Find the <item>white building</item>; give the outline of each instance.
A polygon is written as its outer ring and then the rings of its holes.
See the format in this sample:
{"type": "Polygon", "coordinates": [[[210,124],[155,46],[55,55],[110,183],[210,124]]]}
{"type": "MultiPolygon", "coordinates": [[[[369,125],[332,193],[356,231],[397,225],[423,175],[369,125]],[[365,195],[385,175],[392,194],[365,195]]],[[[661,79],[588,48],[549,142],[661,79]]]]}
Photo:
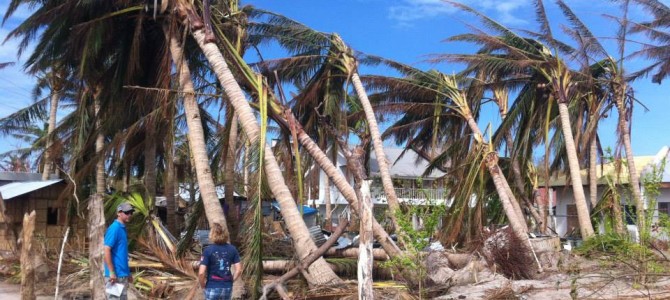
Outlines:
{"type": "MultiPolygon", "coordinates": [[[[446,174],[436,169],[424,177],[424,174],[430,163],[413,150],[408,150],[403,154],[404,149],[390,148],[385,148],[384,151],[389,162],[391,176],[394,182],[395,191],[401,203],[409,203],[420,205],[431,203],[440,204],[445,203],[446,195],[446,190],[438,184],[438,179],[446,174]]],[[[330,189],[326,189],[327,176],[318,166],[313,166],[310,171],[319,170],[319,182],[318,197],[308,202],[318,208],[322,216],[325,215],[325,203],[326,193],[330,193],[330,201],[333,213],[332,218],[336,224],[339,216],[343,216],[349,213],[347,200],[331,182],[330,189]]],[[[372,151],[368,166],[370,173],[372,199],[376,212],[387,210],[388,202],[382,187],[376,155],[372,151]]],[[[335,165],[347,179],[350,184],[354,186],[353,176],[348,171],[346,165],[346,159],[342,153],[338,153],[335,165]]]]}
{"type": "MultiPolygon", "coordinates": [[[[572,188],[568,178],[562,176],[550,179],[550,187],[549,200],[551,210],[548,225],[553,228],[560,237],[569,236],[572,232],[579,234],[579,226],[572,188]]],[[[647,210],[653,210],[653,222],[658,222],[659,213],[670,214],[670,154],[667,146],[661,149],[656,156],[643,156],[635,157],[635,164],[642,184],[644,178],[654,170],[655,165],[657,170],[662,166],[664,160],[669,162],[665,167],[661,178],[660,191],[655,203],[649,203],[649,199],[644,198],[644,190],[643,186],[643,199],[647,210]],[[653,208],[648,206],[653,204],[653,208]]],[[[598,192],[597,197],[599,201],[608,187],[608,182],[613,182],[619,184],[622,198],[621,204],[628,230],[636,236],[635,215],[636,208],[633,200],[628,198],[625,188],[629,183],[628,173],[625,164],[618,171],[613,163],[607,163],[602,166],[598,164],[597,173],[598,192]]],[[[587,202],[589,201],[588,170],[582,170],[581,175],[587,202]]],[[[602,226],[596,230],[605,231],[602,226]]]]}

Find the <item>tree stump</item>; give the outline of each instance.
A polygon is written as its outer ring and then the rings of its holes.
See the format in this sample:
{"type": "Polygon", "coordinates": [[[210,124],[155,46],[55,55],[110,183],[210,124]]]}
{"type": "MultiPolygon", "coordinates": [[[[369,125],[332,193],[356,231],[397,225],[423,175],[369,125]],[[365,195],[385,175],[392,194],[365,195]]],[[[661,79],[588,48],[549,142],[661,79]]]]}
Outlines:
{"type": "Polygon", "coordinates": [[[33,249],[32,245],[35,226],[35,212],[34,210],[29,214],[25,213],[23,221],[22,246],[21,251],[21,299],[26,300],[31,300],[35,299],[35,273],[33,263],[33,249]]]}

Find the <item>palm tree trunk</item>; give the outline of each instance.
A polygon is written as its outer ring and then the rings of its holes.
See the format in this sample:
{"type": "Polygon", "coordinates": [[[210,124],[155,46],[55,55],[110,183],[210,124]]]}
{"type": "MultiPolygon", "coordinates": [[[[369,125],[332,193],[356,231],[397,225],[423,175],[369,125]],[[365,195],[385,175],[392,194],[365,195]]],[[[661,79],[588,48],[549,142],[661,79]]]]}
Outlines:
{"type": "Polygon", "coordinates": [[[124,161],[124,168],[122,178],[122,190],[123,192],[127,192],[129,191],[130,179],[131,175],[130,166],[130,162],[128,161],[124,161]]]}
{"type": "MultiPolygon", "coordinates": [[[[595,133],[590,137],[589,144],[589,172],[588,170],[589,178],[589,198],[592,211],[594,209],[595,209],[598,202],[597,191],[597,142],[595,133]]],[[[599,212],[599,217],[602,221],[603,217],[603,214],[599,212]]]]}
{"type": "MultiPolygon", "coordinates": [[[[506,215],[512,228],[517,236],[523,240],[527,239],[528,228],[527,227],[523,217],[515,207],[513,203],[516,201],[513,195],[508,191],[509,187],[498,165],[498,157],[497,152],[492,152],[487,154],[484,160],[487,168],[490,174],[506,215]]],[[[476,122],[471,115],[464,116],[473,134],[477,135],[483,142],[483,136],[476,122]]]]}
{"type": "Polygon", "coordinates": [[[541,201],[542,196],[539,191],[538,189],[534,189],[533,194],[534,200],[536,201],[534,202],[538,204],[539,215],[541,220],[542,220],[539,227],[540,233],[545,233],[547,232],[547,228],[548,208],[546,204],[549,200],[549,193],[548,189],[545,190],[546,192],[545,196],[548,198],[544,200],[546,201],[541,201]]]}
{"type": "Polygon", "coordinates": [[[188,66],[183,54],[181,46],[175,37],[171,34],[170,41],[170,50],[173,60],[176,65],[179,76],[179,85],[183,95],[184,109],[189,133],[188,134],[189,148],[192,156],[201,197],[203,202],[207,219],[211,228],[215,222],[219,224],[226,230],[228,229],[224,213],[215,190],[215,186],[210,167],[198,103],[195,98],[193,84],[188,66]]]}
{"type": "MultiPolygon", "coordinates": [[[[287,228],[291,235],[297,255],[301,259],[306,257],[317,248],[309,233],[308,229],[300,214],[282,175],[281,171],[272,150],[265,141],[259,141],[260,128],[250,106],[227,64],[219,49],[214,43],[206,43],[204,29],[193,29],[191,34],[200,47],[217,77],[228,97],[229,102],[233,107],[247,136],[250,141],[258,142],[260,146],[266,147],[264,161],[269,186],[280,206],[282,215],[286,223],[287,228]]],[[[337,283],[341,281],[328,265],[323,258],[319,258],[306,270],[301,273],[311,285],[316,285],[337,283]]]]}
{"type": "Polygon", "coordinates": [[[245,145],[243,169],[243,183],[244,195],[248,198],[249,192],[249,153],[251,145],[248,139],[246,140],[245,141],[245,145]]]}
{"type": "Polygon", "coordinates": [[[330,180],[329,178],[325,178],[324,183],[324,191],[325,213],[325,225],[327,230],[332,230],[332,211],[330,195],[331,193],[330,180]]]}
{"type": "Polygon", "coordinates": [[[156,154],[157,148],[154,136],[155,132],[153,128],[153,124],[147,124],[145,141],[144,154],[144,177],[143,179],[148,199],[153,202],[155,201],[156,191],[156,154]]]}
{"type": "Polygon", "coordinates": [[[50,112],[47,131],[47,135],[46,148],[44,160],[44,167],[42,176],[42,180],[48,180],[49,176],[52,172],[53,163],[52,150],[53,139],[52,135],[55,129],[56,125],[57,112],[58,104],[60,97],[60,88],[53,84],[52,86],[53,90],[50,99],[50,112]]]}
{"type": "Polygon", "coordinates": [[[507,194],[516,213],[521,219],[525,227],[525,231],[527,232],[529,231],[526,220],[525,215],[522,209],[510,187],[507,179],[502,171],[501,171],[499,175],[501,178],[501,182],[507,194]]]}
{"type": "Polygon", "coordinates": [[[106,299],[103,272],[103,240],[105,229],[105,224],[103,203],[103,199],[106,188],[104,163],[105,159],[103,151],[104,145],[104,136],[101,131],[100,108],[99,91],[94,94],[96,122],[96,129],[97,135],[95,143],[95,149],[97,162],[96,165],[96,193],[90,198],[88,206],[89,249],[89,267],[90,279],[89,286],[91,290],[92,299],[106,299]]]}
{"type": "MultiPolygon", "coordinates": [[[[525,192],[526,190],[523,182],[523,178],[519,161],[514,154],[514,141],[510,132],[508,131],[504,133],[506,145],[510,157],[514,183],[520,194],[522,200],[539,226],[540,228],[546,222],[546,218],[542,220],[539,213],[535,209],[532,203],[525,192]]],[[[508,112],[508,90],[501,87],[498,87],[493,89],[494,97],[494,101],[498,106],[500,115],[502,120],[505,120],[508,112]]]]}
{"type": "Polygon", "coordinates": [[[228,213],[227,218],[229,221],[229,229],[231,241],[237,241],[238,230],[239,226],[238,213],[238,208],[234,200],[235,168],[238,133],[238,119],[234,112],[231,115],[232,118],[229,136],[228,151],[224,167],[225,193],[225,201],[228,207],[228,213]]]}
{"type": "MultiPolygon", "coordinates": [[[[624,96],[623,92],[618,92],[616,96],[616,105],[618,113],[618,124],[619,130],[626,154],[629,177],[629,186],[632,192],[634,202],[636,206],[638,231],[641,233],[646,230],[646,208],[641,195],[639,175],[636,168],[631,142],[631,139],[629,123],[627,119],[628,115],[627,110],[624,105],[623,100],[624,96]]],[[[621,88],[625,90],[625,86],[621,88]]],[[[641,239],[640,242],[644,242],[641,239]]]]}
{"type": "Polygon", "coordinates": [[[352,82],[364,110],[367,122],[370,129],[370,133],[378,163],[384,191],[387,197],[390,211],[390,215],[394,228],[398,229],[398,223],[396,219],[396,214],[399,209],[399,201],[396,194],[390,174],[390,171],[387,158],[384,152],[381,136],[373,109],[357,73],[354,72],[352,76],[352,82]]]}
{"type": "Polygon", "coordinates": [[[589,196],[591,207],[592,209],[596,207],[598,201],[597,198],[597,147],[596,138],[595,134],[590,138],[589,153],[589,190],[590,194],[589,196]]]}
{"type": "MultiPolygon", "coordinates": [[[[330,178],[326,177],[323,185],[324,191],[325,217],[325,226],[327,230],[332,231],[332,217],[331,194],[331,187],[330,178]]],[[[319,134],[319,148],[323,151],[327,151],[327,144],[326,140],[324,136],[326,134],[319,134]]],[[[320,176],[320,172],[315,172],[318,176],[319,181],[321,180],[320,176]]]]}
{"type": "Polygon", "coordinates": [[[522,217],[518,216],[512,204],[512,201],[504,186],[502,173],[497,164],[497,155],[491,155],[495,153],[491,153],[485,158],[486,166],[491,176],[504,210],[512,228],[517,236],[523,240],[526,240],[527,236],[527,227],[522,217]]]}
{"type": "Polygon", "coordinates": [[[612,215],[614,226],[615,232],[621,235],[622,235],[626,234],[626,230],[623,222],[624,218],[622,210],[621,202],[621,198],[617,196],[612,197],[612,204],[611,202],[612,215]]]}
{"type": "MultiPolygon", "coordinates": [[[[513,154],[513,140],[511,135],[508,131],[505,136],[507,146],[510,156],[513,175],[513,181],[516,187],[519,191],[521,195],[521,198],[525,205],[528,209],[539,227],[542,228],[546,222],[546,218],[542,219],[541,215],[535,208],[532,201],[529,200],[527,194],[525,194],[525,186],[523,181],[523,177],[521,173],[521,169],[519,161],[513,154]]],[[[502,119],[504,119],[506,115],[501,115],[502,119]]]]}
{"type": "MultiPolygon", "coordinates": [[[[318,166],[322,169],[329,179],[338,189],[355,213],[360,214],[358,210],[360,206],[355,190],[349,183],[343,174],[333,163],[304,130],[300,129],[297,132],[299,141],[303,147],[310,155],[318,166]]],[[[382,247],[391,258],[398,257],[402,254],[400,250],[380,224],[373,218],[373,234],[382,247]]],[[[287,114],[289,117],[294,118],[293,114],[287,114]]]]}
{"type": "Polygon", "coordinates": [[[558,100],[558,106],[565,145],[568,158],[570,173],[579,222],[581,235],[584,240],[588,239],[594,235],[594,231],[590,219],[589,211],[586,200],[580,172],[580,168],[570,122],[568,108],[566,102],[558,100]]]}
{"type": "Polygon", "coordinates": [[[164,195],[166,198],[166,226],[171,233],[176,236],[179,232],[179,224],[176,212],[178,208],[177,199],[175,196],[175,187],[174,140],[174,126],[173,121],[174,117],[172,108],[170,108],[170,117],[168,134],[166,143],[165,144],[165,160],[164,191],[164,195]]]}

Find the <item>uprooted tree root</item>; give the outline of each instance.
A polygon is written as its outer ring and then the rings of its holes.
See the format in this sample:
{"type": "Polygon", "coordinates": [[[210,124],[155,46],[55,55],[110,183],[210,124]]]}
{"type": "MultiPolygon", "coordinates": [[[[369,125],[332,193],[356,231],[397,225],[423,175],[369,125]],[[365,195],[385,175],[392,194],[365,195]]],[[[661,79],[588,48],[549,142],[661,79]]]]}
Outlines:
{"type": "Polygon", "coordinates": [[[482,251],[484,257],[489,267],[497,272],[501,273],[506,277],[513,280],[526,279],[532,279],[536,273],[536,264],[527,242],[522,240],[514,234],[510,227],[496,232],[485,238],[482,251]]]}

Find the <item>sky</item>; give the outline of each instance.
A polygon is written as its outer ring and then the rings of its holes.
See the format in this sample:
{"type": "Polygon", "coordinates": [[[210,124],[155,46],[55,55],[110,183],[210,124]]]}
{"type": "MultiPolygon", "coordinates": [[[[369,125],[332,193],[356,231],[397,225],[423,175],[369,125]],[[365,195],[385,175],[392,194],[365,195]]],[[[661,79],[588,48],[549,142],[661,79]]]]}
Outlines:
{"type": "MultiPolygon", "coordinates": [[[[452,64],[432,64],[425,62],[430,55],[450,53],[472,53],[477,50],[470,44],[444,42],[448,38],[457,34],[470,32],[470,27],[479,25],[472,16],[458,11],[447,3],[437,0],[242,0],[242,5],[250,5],[284,15],[320,31],[337,33],[353,48],[359,51],[384,57],[424,69],[436,69],[448,74],[456,73],[464,66],[452,64]]],[[[670,99],[670,83],[665,82],[661,85],[653,84],[649,78],[632,83],[637,98],[649,109],[644,109],[642,105],[636,105],[633,118],[632,136],[634,155],[655,155],[663,145],[670,145],[670,137],[667,133],[670,128],[670,99]]],[[[9,40],[0,46],[0,62],[18,62],[15,66],[0,71],[0,118],[5,116],[32,102],[31,91],[35,80],[22,72],[22,64],[30,50],[17,59],[17,40],[9,40]]],[[[537,31],[536,21],[531,0],[464,0],[460,2],[469,5],[513,29],[537,31]]],[[[619,9],[610,1],[604,0],[581,1],[577,0],[565,1],[591,29],[597,37],[601,37],[612,54],[617,52],[611,37],[616,33],[617,25],[603,14],[620,15],[619,9]]],[[[599,127],[603,146],[613,147],[617,141],[615,131],[617,114],[613,112],[599,127]]],[[[561,24],[567,24],[552,1],[546,1],[548,16],[552,23],[555,34],[561,36],[561,24]]],[[[16,14],[0,28],[0,37],[4,41],[6,34],[31,12],[22,6],[16,14]]],[[[630,13],[632,20],[648,20],[651,16],[635,6],[630,13]]],[[[0,152],[20,146],[11,139],[0,137],[0,152]]],[[[635,58],[626,65],[629,72],[639,69],[650,62],[635,58]]],[[[482,122],[497,126],[501,119],[492,111],[482,122]]],[[[4,15],[9,0],[0,0],[0,11],[4,15]]],[[[639,48],[637,44],[630,44],[629,51],[639,48]]],[[[644,37],[634,37],[640,41],[644,37]]],[[[363,76],[367,70],[361,69],[363,76]]]]}

